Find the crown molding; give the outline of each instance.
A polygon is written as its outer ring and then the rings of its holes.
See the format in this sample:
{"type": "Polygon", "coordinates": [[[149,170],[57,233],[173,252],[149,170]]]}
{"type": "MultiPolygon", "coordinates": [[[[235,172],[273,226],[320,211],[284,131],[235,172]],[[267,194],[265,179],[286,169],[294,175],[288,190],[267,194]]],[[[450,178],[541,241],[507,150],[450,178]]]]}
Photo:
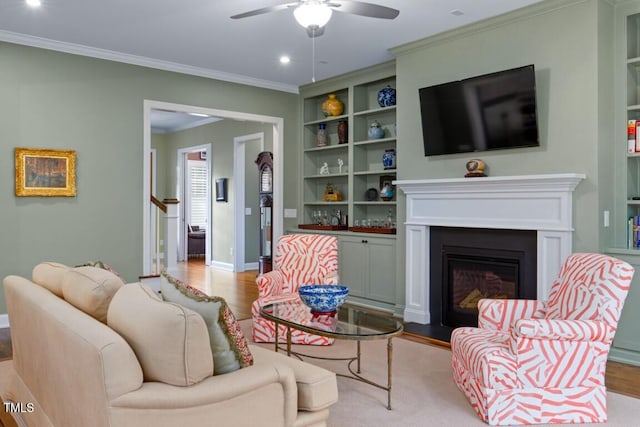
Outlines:
{"type": "Polygon", "coordinates": [[[177,63],[128,54],[76,44],[64,42],[7,31],[0,30],[0,41],[23,45],[78,55],[156,69],[207,78],[228,82],[297,94],[299,93],[298,87],[281,83],[253,78],[246,76],[209,69],[184,65],[177,63]]]}

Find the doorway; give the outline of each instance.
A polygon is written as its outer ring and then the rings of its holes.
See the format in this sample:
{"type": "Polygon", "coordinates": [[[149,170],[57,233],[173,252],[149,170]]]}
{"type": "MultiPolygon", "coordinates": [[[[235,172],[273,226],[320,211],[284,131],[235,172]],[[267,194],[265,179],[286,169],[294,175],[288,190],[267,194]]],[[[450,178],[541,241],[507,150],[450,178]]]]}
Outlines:
{"type": "MultiPolygon", "coordinates": [[[[282,117],[268,116],[202,107],[178,104],[149,100],[145,100],[143,104],[144,113],[143,144],[143,182],[149,182],[151,171],[149,159],[151,154],[151,133],[150,118],[151,110],[155,109],[196,114],[203,114],[231,120],[254,122],[271,125],[273,134],[274,176],[274,186],[273,201],[274,205],[273,232],[275,240],[283,233],[284,212],[283,201],[283,148],[284,122],[282,117]]],[[[151,197],[149,185],[143,185],[143,275],[152,275],[152,250],[150,241],[151,229],[151,197]]],[[[165,242],[165,246],[174,247],[177,253],[178,242],[165,242]]],[[[236,227],[234,218],[234,232],[236,227]]],[[[239,268],[235,264],[234,269],[239,268]]],[[[173,266],[167,266],[170,270],[173,266]]]]}
{"type": "Polygon", "coordinates": [[[176,191],[177,197],[181,202],[178,211],[179,215],[178,222],[179,226],[178,235],[178,261],[185,261],[192,257],[204,257],[204,265],[211,265],[212,260],[211,241],[214,229],[211,211],[211,180],[212,175],[211,164],[212,147],[211,143],[179,149],[177,151],[177,175],[178,179],[176,191]]]}

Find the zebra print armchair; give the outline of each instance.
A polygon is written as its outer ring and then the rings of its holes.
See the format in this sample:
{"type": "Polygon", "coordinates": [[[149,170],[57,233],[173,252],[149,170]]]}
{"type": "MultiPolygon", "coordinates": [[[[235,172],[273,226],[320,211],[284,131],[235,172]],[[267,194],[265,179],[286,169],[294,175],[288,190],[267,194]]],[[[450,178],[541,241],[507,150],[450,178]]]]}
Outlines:
{"type": "MultiPolygon", "coordinates": [[[[279,237],[276,247],[272,271],[258,276],[256,280],[260,297],[252,303],[253,336],[254,342],[275,342],[275,327],[274,322],[264,319],[259,312],[261,307],[269,303],[294,300],[299,299],[298,288],[303,285],[314,284],[334,285],[339,283],[338,268],[338,243],[336,237],[327,235],[305,234],[290,234],[279,237]]],[[[297,330],[292,330],[292,343],[297,344],[327,345],[333,343],[333,339],[310,334],[297,330]]],[[[284,340],[286,336],[286,327],[281,324],[277,335],[284,340]]],[[[306,311],[300,310],[296,315],[311,315],[306,311]]]]}
{"type": "Polygon", "coordinates": [[[478,328],[466,327],[455,329],[451,337],[452,363],[454,380],[480,417],[490,425],[510,425],[556,423],[599,423],[607,421],[605,373],[608,354],[634,271],[626,262],[600,254],[577,253],[569,256],[564,263],[557,280],[552,284],[548,301],[524,300],[481,300],[478,305],[479,313],[478,328]]]}

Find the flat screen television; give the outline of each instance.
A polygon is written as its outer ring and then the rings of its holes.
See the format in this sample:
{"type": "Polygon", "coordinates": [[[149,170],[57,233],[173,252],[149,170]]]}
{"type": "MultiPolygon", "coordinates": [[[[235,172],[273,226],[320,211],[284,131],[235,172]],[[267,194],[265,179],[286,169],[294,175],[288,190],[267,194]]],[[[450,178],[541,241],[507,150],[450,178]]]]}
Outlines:
{"type": "Polygon", "coordinates": [[[419,89],[424,150],[425,156],[430,156],[523,147],[539,146],[537,118],[535,76],[534,64],[521,67],[423,88],[419,89]]]}

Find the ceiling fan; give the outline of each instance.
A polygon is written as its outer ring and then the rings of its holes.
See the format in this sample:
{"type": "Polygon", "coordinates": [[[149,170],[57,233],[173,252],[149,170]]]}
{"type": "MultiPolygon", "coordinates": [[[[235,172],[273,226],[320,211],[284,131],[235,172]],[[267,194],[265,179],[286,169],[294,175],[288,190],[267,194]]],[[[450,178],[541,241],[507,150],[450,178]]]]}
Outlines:
{"type": "Polygon", "coordinates": [[[324,31],[324,27],[329,21],[334,10],[340,12],[368,17],[383,19],[393,19],[398,16],[399,11],[395,9],[371,3],[353,0],[298,0],[262,8],[231,16],[231,19],[239,19],[282,10],[290,8],[294,8],[294,16],[298,23],[307,29],[308,37],[316,37],[322,35],[324,31]]]}

